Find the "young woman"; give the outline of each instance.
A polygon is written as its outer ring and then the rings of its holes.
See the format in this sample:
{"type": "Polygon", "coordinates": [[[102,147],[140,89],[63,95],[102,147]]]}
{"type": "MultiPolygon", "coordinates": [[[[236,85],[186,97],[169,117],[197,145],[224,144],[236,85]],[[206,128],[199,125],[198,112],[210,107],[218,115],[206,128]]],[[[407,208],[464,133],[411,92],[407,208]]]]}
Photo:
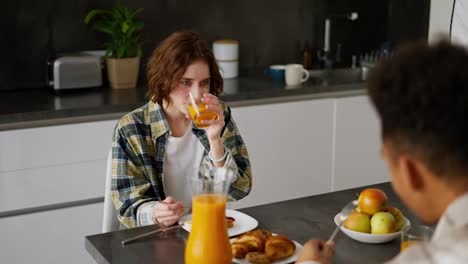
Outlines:
{"type": "Polygon", "coordinates": [[[251,167],[246,147],[232,118],[229,108],[218,99],[223,87],[223,82],[215,59],[207,43],[196,34],[188,31],[180,31],[172,34],[155,49],[147,64],[148,94],[149,102],[121,118],[117,124],[113,139],[112,156],[112,198],[119,215],[120,224],[126,228],[158,223],[168,226],[176,223],[183,214],[186,206],[190,206],[191,194],[186,175],[198,169],[213,166],[230,168],[237,172],[228,194],[228,200],[238,200],[244,197],[250,192],[252,181],[251,167]],[[206,102],[206,109],[217,114],[215,120],[205,120],[197,126],[192,121],[187,109],[191,101],[190,93],[196,101],[206,102]]]}

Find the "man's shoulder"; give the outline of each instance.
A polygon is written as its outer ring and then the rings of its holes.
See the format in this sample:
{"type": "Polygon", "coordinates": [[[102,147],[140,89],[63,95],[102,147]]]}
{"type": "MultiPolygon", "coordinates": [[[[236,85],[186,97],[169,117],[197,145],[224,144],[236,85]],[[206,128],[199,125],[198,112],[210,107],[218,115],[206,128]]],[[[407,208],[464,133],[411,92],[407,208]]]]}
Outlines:
{"type": "Polygon", "coordinates": [[[388,264],[394,264],[413,263],[417,264],[422,263],[427,263],[431,259],[428,251],[429,243],[419,243],[413,245],[393,258],[391,261],[385,263],[388,264]]]}
{"type": "Polygon", "coordinates": [[[442,263],[461,264],[468,263],[468,254],[463,250],[458,250],[452,246],[443,246],[431,243],[416,243],[395,257],[395,258],[385,264],[403,264],[410,263],[414,264],[433,263],[442,263]]]}

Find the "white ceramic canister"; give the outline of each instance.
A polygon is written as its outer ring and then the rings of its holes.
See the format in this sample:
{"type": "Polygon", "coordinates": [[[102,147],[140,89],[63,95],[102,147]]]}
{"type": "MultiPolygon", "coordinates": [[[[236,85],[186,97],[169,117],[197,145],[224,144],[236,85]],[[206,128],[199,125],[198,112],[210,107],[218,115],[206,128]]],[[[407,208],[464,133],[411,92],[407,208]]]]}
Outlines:
{"type": "Polygon", "coordinates": [[[223,79],[237,78],[236,77],[238,76],[238,61],[218,61],[219,69],[221,75],[223,79]]]}
{"type": "Polygon", "coordinates": [[[213,53],[215,57],[218,61],[236,61],[238,60],[239,52],[239,43],[237,40],[227,39],[223,39],[221,40],[217,40],[213,42],[213,53]]]}

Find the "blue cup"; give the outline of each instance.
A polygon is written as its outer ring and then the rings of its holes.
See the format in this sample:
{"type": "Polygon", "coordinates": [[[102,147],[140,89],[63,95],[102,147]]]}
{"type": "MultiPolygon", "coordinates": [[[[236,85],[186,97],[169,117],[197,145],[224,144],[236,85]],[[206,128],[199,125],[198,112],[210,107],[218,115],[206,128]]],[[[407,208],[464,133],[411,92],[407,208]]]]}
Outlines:
{"type": "Polygon", "coordinates": [[[275,81],[280,82],[284,82],[285,80],[285,65],[270,65],[268,69],[266,70],[266,74],[270,77],[275,81]]]}

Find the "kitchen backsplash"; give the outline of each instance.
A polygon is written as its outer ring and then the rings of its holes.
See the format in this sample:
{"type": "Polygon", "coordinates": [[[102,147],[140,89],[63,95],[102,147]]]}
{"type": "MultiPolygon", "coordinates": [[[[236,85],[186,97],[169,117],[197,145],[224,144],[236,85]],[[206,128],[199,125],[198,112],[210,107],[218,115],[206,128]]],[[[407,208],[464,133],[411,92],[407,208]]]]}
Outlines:
{"type": "MultiPolygon", "coordinates": [[[[240,75],[248,75],[271,64],[282,64],[296,62],[301,62],[302,51],[307,43],[310,48],[323,48],[324,21],[327,16],[355,11],[359,13],[359,19],[353,22],[342,19],[332,19],[331,40],[332,49],[341,42],[343,63],[351,64],[351,55],[361,53],[378,48],[385,41],[396,44],[409,40],[427,38],[430,0],[289,0],[155,0],[151,1],[137,0],[121,0],[125,4],[132,8],[143,7],[144,11],[141,16],[145,23],[142,39],[144,56],[142,60],[143,66],[155,45],[172,32],[179,29],[191,29],[199,33],[209,42],[221,38],[231,38],[239,40],[240,46],[239,63],[240,75]]],[[[106,36],[92,30],[83,23],[83,19],[88,10],[95,8],[111,8],[115,1],[105,0],[73,0],[69,1],[47,0],[38,1],[8,0],[3,5],[3,14],[0,18],[3,33],[2,42],[4,56],[0,63],[0,90],[27,89],[45,89],[46,81],[46,60],[48,56],[66,52],[101,49],[106,36]]],[[[144,82],[144,71],[142,71],[140,82],[144,82]]]]}

